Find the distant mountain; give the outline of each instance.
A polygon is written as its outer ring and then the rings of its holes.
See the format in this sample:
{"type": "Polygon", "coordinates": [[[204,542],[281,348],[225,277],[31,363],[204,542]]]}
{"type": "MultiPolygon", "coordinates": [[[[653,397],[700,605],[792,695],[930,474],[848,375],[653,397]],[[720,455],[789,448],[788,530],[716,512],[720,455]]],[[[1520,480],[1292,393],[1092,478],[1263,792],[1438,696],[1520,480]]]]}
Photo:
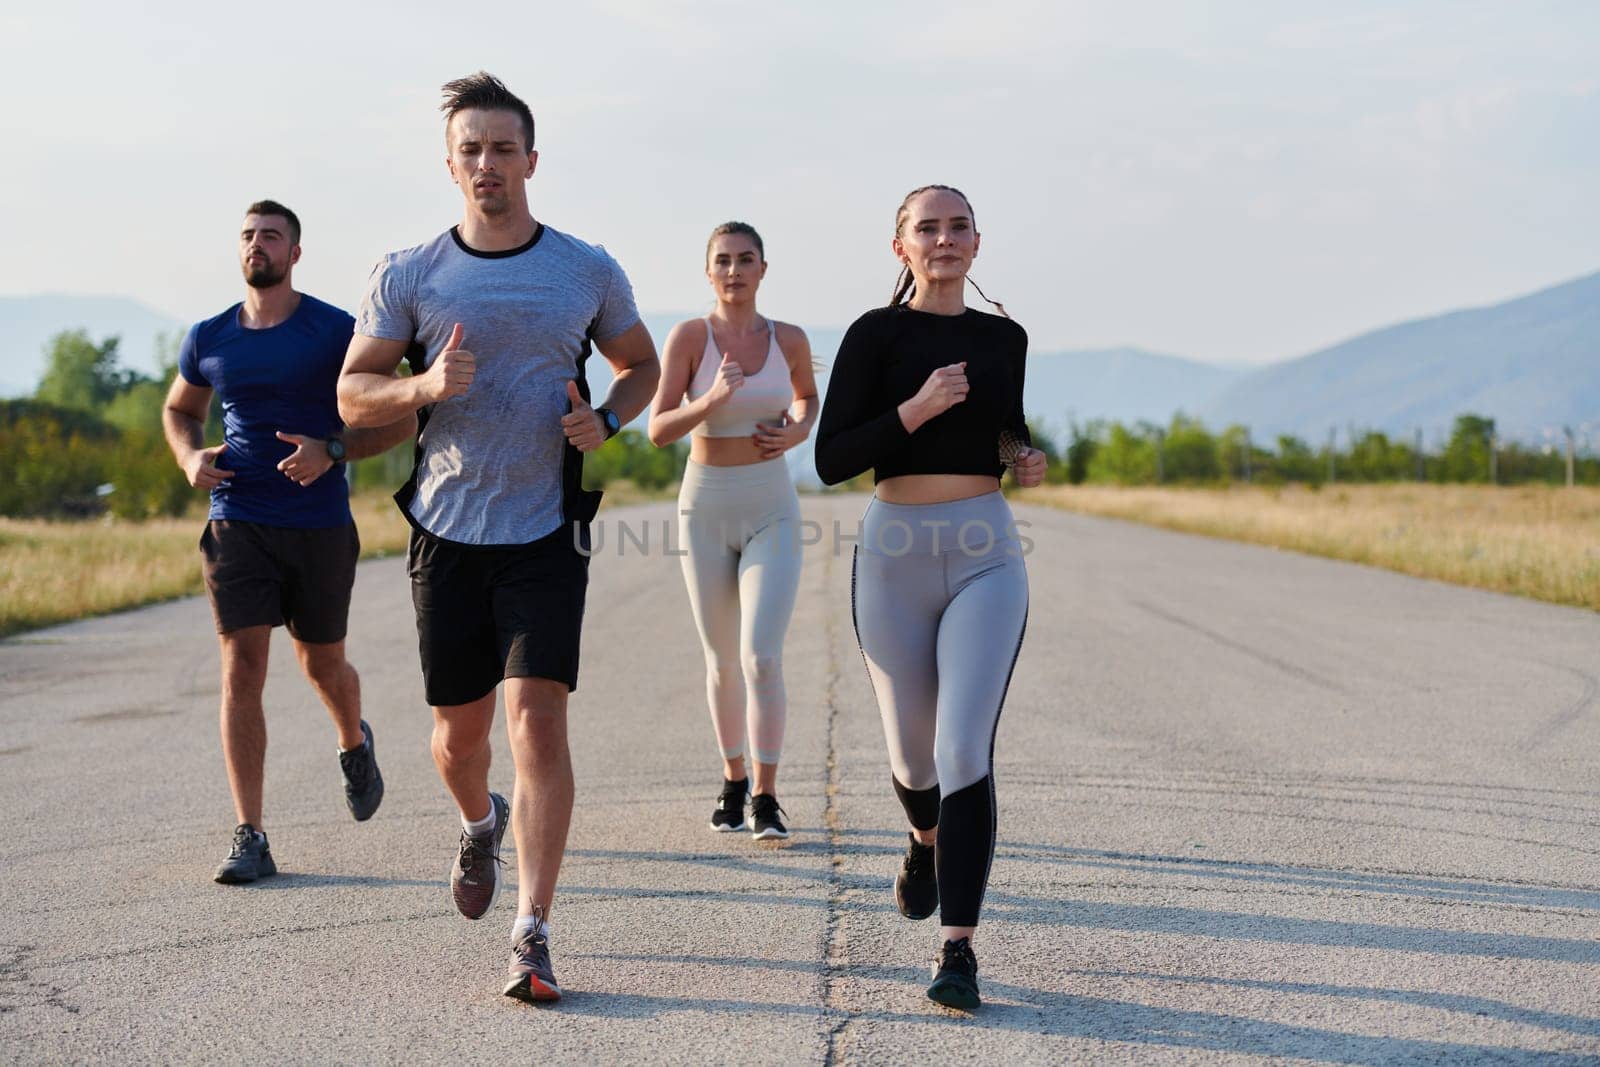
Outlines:
{"type": "Polygon", "coordinates": [[[1318,442],[1331,427],[1369,429],[1407,436],[1420,427],[1431,440],[1449,428],[1455,416],[1468,411],[1494,418],[1503,435],[1533,441],[1560,425],[1600,424],[1600,272],[1500,304],[1413,321],[1367,333],[1335,346],[1253,372],[1219,394],[1198,412],[1213,428],[1236,422],[1250,427],[1258,441],[1288,432],[1318,442]]]}
{"type": "MultiPolygon", "coordinates": [[[[1213,428],[1242,423],[1263,443],[1284,432],[1320,443],[1330,427],[1380,430],[1406,436],[1421,427],[1432,441],[1447,430],[1455,416],[1469,411],[1495,418],[1504,435],[1532,440],[1561,425],[1600,427],[1600,272],[1494,306],[1465,310],[1380,329],[1293,360],[1256,368],[1221,366],[1128,348],[1030,353],[1026,398],[1028,414],[1060,429],[1068,418],[1166,422],[1176,410],[1199,416],[1213,428]]],[[[149,373],[156,369],[155,337],[186,326],[134,300],[120,297],[50,294],[0,297],[0,396],[26,395],[34,390],[44,364],[43,347],[52,333],[83,327],[97,340],[114,333],[122,338],[123,366],[149,373]]],[[[843,328],[807,326],[824,389],[843,328]]],[[[672,325],[697,313],[645,313],[644,320],[660,349],[672,325]]],[[[590,363],[591,382],[599,393],[610,384],[609,369],[598,355],[590,363]]],[[[798,476],[810,477],[810,442],[789,459],[798,476]]]]}
{"type": "Polygon", "coordinates": [[[154,373],[158,365],[156,339],[162,333],[179,333],[188,326],[133,299],[124,297],[65,294],[41,294],[17,296],[0,296],[0,397],[32,395],[46,364],[44,348],[51,337],[62,330],[85,329],[96,343],[114,334],[120,337],[121,366],[148,374],[154,373]]]}
{"type": "Polygon", "coordinates": [[[1024,402],[1029,416],[1061,428],[1069,417],[1081,423],[1095,418],[1132,423],[1143,419],[1165,425],[1176,410],[1193,414],[1223,389],[1243,376],[1248,368],[1221,366],[1126,347],[1110,349],[1080,350],[1029,354],[1024,402]]]}

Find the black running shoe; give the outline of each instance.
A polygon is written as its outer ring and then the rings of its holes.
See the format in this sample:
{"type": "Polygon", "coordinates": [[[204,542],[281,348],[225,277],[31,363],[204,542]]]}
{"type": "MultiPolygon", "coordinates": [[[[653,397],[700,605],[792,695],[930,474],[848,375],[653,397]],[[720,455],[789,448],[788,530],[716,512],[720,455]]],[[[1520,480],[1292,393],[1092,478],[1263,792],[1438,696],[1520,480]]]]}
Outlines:
{"type": "Polygon", "coordinates": [[[266,836],[249,824],[239,824],[235,829],[233,842],[228,856],[214,874],[214,881],[223,884],[240,884],[252,882],[260,878],[275,875],[277,871],[266,836]]]}
{"type": "Polygon", "coordinates": [[[935,846],[921,844],[913,836],[908,834],[910,841],[901,869],[894,882],[894,899],[901,914],[909,919],[922,920],[933,914],[938,907],[939,899],[935,868],[935,846]]]}
{"type": "Polygon", "coordinates": [[[503,991],[504,995],[530,1003],[551,1002],[561,999],[561,991],[554,975],[550,958],[547,939],[537,926],[513,943],[509,973],[509,980],[503,991]]]}
{"type": "Polygon", "coordinates": [[[755,794],[751,800],[751,832],[754,840],[787,839],[789,834],[780,817],[783,811],[776,797],[771,794],[755,794]]]}
{"type": "Polygon", "coordinates": [[[339,752],[347,805],[356,821],[365,821],[373,815],[381,803],[384,793],[383,779],[375,758],[375,746],[372,731],[366,720],[360,722],[365,742],[354,750],[339,752]]]}
{"type": "Polygon", "coordinates": [[[976,976],[977,966],[968,937],[953,941],[945,941],[934,964],[933,980],[927,991],[927,997],[947,1007],[968,1011],[976,1010],[981,1004],[976,976]]]}
{"type": "Polygon", "coordinates": [[[499,793],[490,793],[491,806],[496,819],[494,828],[480,835],[471,835],[462,831],[458,855],[452,866],[450,883],[453,900],[459,912],[468,919],[478,919],[488,912],[500,887],[501,845],[509,820],[509,803],[499,793]]]}
{"type": "Polygon", "coordinates": [[[710,821],[710,829],[719,832],[743,831],[746,827],[745,807],[748,790],[748,778],[743,778],[735,781],[725,780],[717,804],[710,821]]]}

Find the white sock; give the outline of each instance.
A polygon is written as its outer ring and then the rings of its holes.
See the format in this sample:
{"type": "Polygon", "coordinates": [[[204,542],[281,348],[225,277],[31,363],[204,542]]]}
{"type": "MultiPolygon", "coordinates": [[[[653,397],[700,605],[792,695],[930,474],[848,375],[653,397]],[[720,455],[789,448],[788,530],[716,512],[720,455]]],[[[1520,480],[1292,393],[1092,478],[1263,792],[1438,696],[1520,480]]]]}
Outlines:
{"type": "Polygon", "coordinates": [[[515,921],[513,928],[512,939],[514,943],[520,940],[528,933],[538,927],[547,942],[551,940],[552,927],[549,921],[533,915],[519,915],[515,921]]]}
{"type": "Polygon", "coordinates": [[[463,814],[462,824],[468,836],[480,836],[496,828],[495,808],[492,800],[488,814],[480,820],[474,821],[468,820],[463,814]]]}
{"type": "Polygon", "coordinates": [[[365,747],[366,742],[364,731],[363,734],[363,739],[357,745],[350,748],[338,748],[338,752],[342,754],[352,752],[365,747]]]}

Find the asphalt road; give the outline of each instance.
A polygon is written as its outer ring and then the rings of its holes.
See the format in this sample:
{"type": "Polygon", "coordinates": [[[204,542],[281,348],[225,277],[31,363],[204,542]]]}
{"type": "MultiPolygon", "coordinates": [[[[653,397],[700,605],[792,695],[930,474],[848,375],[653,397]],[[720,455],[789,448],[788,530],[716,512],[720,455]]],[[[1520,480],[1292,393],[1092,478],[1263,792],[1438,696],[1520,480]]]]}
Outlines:
{"type": "MultiPolygon", "coordinates": [[[[1001,836],[977,947],[986,1006],[972,1018],[942,1010],[923,997],[936,929],[897,915],[888,890],[904,841],[875,710],[850,626],[848,542],[835,554],[830,524],[853,530],[862,498],[806,498],[825,535],[810,551],[787,648],[790,724],[780,792],[795,834],[785,847],[706,830],[720,775],[678,561],[661,553],[668,505],[607,511],[589,597],[584,673],[570,710],[579,798],[555,913],[554,959],[568,997],[556,1008],[533,1008],[499,996],[512,910],[508,893],[481,923],[456,917],[444,883],[459,827],[431,763],[406,579],[398,559],[361,566],[350,639],[389,792],[380,813],[359,826],[343,810],[332,730],[279,635],[269,690],[268,824],[281,875],[245,888],[211,883],[233,824],[216,734],[217,654],[206,602],[190,599],[0,642],[0,1060],[22,1062],[880,1062],[1597,1062],[1600,1053],[1600,617],[1343,564],[1030,508],[1032,612],[996,747],[1001,836]]],[[[511,764],[497,730],[494,784],[508,790],[511,764]]]]}

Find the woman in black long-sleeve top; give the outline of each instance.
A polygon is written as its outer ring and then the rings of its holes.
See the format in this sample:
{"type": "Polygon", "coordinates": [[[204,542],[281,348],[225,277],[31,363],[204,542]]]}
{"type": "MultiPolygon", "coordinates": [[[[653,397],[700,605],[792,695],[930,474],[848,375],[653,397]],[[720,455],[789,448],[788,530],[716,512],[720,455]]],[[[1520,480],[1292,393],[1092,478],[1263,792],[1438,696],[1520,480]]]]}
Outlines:
{"type": "Polygon", "coordinates": [[[970,202],[955,188],[928,185],[907,195],[897,214],[893,248],[904,267],[890,306],[866,312],[850,327],[837,354],[817,432],[816,467],[823,482],[833,485],[873,468],[876,485],[855,555],[851,585],[856,632],[883,718],[894,786],[911,826],[909,848],[894,886],[897,906],[908,918],[921,919],[941,910],[941,947],[928,995],[939,1003],[970,1009],[980,1005],[971,943],[993,854],[996,822],[991,757],[999,714],[1025,628],[1028,598],[1022,543],[998,483],[1008,465],[1024,487],[1043,481],[1045,455],[1032,447],[1022,410],[1026,331],[1007,318],[965,308],[963,287],[980,242],[970,202]]]}

